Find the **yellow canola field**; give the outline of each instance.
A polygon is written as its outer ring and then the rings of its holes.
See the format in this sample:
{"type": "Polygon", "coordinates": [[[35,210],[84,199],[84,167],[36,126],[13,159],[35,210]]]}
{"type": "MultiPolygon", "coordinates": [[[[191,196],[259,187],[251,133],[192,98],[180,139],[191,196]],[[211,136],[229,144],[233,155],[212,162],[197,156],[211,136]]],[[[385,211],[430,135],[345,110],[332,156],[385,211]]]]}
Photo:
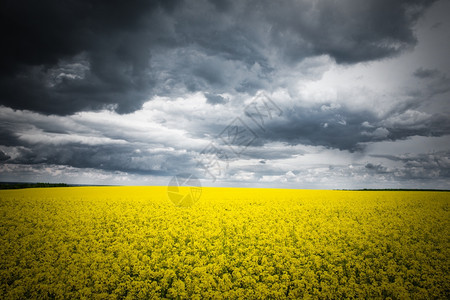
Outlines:
{"type": "Polygon", "coordinates": [[[0,299],[46,298],[67,299],[139,299],[164,298],[195,299],[258,299],[311,298],[330,299],[343,298],[450,299],[449,251],[450,192],[373,192],[265,189],[203,188],[200,200],[190,208],[177,207],[168,199],[166,187],[75,187],[0,191],[0,299]]]}

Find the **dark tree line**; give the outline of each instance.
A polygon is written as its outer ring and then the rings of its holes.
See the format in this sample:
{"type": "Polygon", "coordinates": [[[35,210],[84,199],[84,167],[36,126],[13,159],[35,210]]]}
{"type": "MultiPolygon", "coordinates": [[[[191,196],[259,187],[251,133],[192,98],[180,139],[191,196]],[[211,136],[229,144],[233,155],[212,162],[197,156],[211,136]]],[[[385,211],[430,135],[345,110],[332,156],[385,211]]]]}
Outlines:
{"type": "Polygon", "coordinates": [[[66,187],[70,186],[64,183],[27,183],[7,182],[1,182],[0,185],[0,189],[15,189],[34,188],[38,188],[57,187],[66,187]]]}

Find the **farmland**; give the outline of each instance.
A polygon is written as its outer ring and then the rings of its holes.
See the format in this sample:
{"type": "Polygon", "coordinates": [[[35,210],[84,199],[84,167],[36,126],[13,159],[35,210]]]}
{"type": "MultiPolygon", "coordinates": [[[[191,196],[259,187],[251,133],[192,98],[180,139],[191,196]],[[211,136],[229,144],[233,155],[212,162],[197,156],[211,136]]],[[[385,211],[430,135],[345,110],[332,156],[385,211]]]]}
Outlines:
{"type": "Polygon", "coordinates": [[[357,191],[203,188],[200,200],[191,207],[177,207],[168,199],[166,187],[63,187],[55,188],[0,191],[0,299],[46,298],[69,299],[76,298],[95,299],[178,298],[182,299],[225,298],[277,298],[344,298],[445,299],[450,297],[450,192],[357,191]]]}

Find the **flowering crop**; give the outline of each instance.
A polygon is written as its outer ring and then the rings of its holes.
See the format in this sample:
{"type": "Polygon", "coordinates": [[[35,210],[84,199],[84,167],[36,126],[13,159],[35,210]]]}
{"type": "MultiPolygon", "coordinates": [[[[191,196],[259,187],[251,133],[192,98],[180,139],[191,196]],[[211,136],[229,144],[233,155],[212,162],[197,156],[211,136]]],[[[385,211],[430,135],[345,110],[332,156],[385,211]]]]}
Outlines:
{"type": "Polygon", "coordinates": [[[450,227],[449,192],[397,192],[315,191],[268,189],[203,188],[201,199],[191,208],[175,207],[169,199],[164,187],[77,187],[0,191],[0,299],[45,298],[70,299],[75,298],[96,299],[177,298],[181,299],[226,298],[258,299],[269,298],[379,298],[450,299],[449,248],[450,227]]]}

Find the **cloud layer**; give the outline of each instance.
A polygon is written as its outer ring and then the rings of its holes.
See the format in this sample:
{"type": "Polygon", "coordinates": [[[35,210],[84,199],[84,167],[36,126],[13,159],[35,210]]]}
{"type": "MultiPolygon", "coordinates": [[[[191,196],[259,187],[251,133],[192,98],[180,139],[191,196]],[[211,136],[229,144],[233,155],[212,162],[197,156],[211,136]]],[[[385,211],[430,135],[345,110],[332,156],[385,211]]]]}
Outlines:
{"type": "Polygon", "coordinates": [[[450,50],[450,43],[443,42],[450,29],[446,16],[450,7],[445,1],[329,0],[235,1],[112,1],[93,0],[89,1],[3,2],[0,6],[3,42],[0,73],[0,180],[35,180],[42,177],[79,182],[85,177],[100,183],[162,183],[170,176],[188,171],[213,184],[335,188],[375,186],[386,187],[449,187],[450,85],[450,64],[445,49],[450,50]],[[237,138],[232,136],[233,129],[244,134],[237,138]],[[410,143],[420,151],[412,152],[410,143]]]}
{"type": "Polygon", "coordinates": [[[186,92],[207,91],[211,93],[236,92],[252,93],[267,86],[275,74],[287,64],[299,62],[308,57],[327,55],[340,63],[352,64],[394,56],[417,44],[412,28],[417,20],[434,1],[365,1],[349,0],[337,2],[333,1],[194,1],[104,1],[50,1],[28,2],[6,1],[1,4],[2,36],[6,37],[1,57],[0,98],[4,105],[18,109],[27,109],[49,114],[67,115],[79,111],[112,107],[120,113],[136,111],[152,95],[170,93],[180,95],[186,92]]]}

